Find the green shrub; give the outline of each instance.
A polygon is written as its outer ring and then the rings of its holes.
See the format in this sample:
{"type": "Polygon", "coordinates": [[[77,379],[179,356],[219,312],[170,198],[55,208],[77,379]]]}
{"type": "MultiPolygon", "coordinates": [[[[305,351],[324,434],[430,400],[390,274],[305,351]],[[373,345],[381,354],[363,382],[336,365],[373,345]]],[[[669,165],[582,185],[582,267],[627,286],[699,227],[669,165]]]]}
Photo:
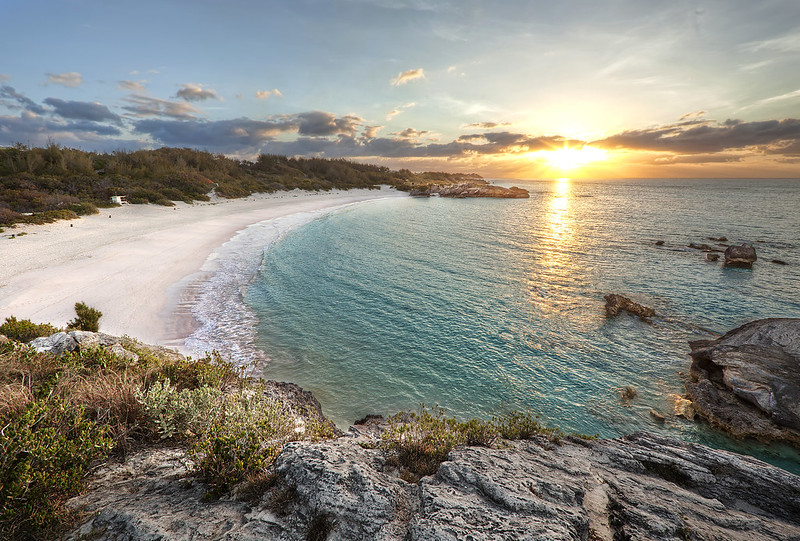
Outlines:
{"type": "Polygon", "coordinates": [[[536,435],[543,435],[553,439],[557,439],[562,437],[560,430],[547,428],[540,424],[537,416],[516,411],[512,412],[501,417],[494,417],[492,423],[496,426],[499,436],[505,439],[514,440],[528,439],[536,435]]]}
{"type": "Polygon", "coordinates": [[[12,339],[22,342],[28,342],[36,338],[43,336],[49,336],[59,332],[61,330],[49,324],[36,324],[26,319],[22,320],[18,320],[13,316],[8,316],[0,327],[0,333],[12,339]]]}
{"type": "Polygon", "coordinates": [[[419,413],[401,413],[389,418],[389,427],[382,437],[381,448],[389,454],[389,462],[401,468],[401,475],[405,480],[416,481],[421,477],[435,473],[440,465],[455,446],[465,442],[459,431],[457,419],[444,417],[442,408],[437,408],[432,412],[426,409],[423,404],[419,413]]]}
{"type": "Polygon", "coordinates": [[[168,379],[179,389],[191,389],[206,386],[218,387],[222,389],[235,382],[243,375],[242,370],[231,362],[225,361],[216,350],[199,359],[184,358],[178,359],[159,368],[155,377],[161,379],[168,379]]]}
{"type": "Polygon", "coordinates": [[[217,497],[247,477],[266,469],[277,457],[282,447],[280,443],[265,440],[263,435],[271,433],[272,428],[266,421],[251,426],[218,422],[212,425],[206,437],[199,440],[193,445],[190,452],[195,464],[195,470],[210,487],[209,496],[217,497]]]}
{"type": "Polygon", "coordinates": [[[552,439],[561,437],[560,431],[543,427],[535,416],[515,411],[503,416],[494,418],[490,421],[482,421],[474,419],[463,421],[444,416],[444,410],[437,408],[428,411],[423,404],[419,412],[402,412],[388,419],[388,427],[382,436],[379,447],[388,455],[388,463],[399,468],[401,477],[410,482],[417,482],[420,477],[434,474],[453,448],[459,445],[492,445],[498,437],[506,439],[526,439],[536,435],[544,435],[552,439]]]}
{"type": "Polygon", "coordinates": [[[167,380],[154,383],[146,392],[139,390],[137,397],[147,417],[156,427],[162,438],[177,438],[192,441],[190,454],[195,465],[194,472],[210,486],[210,495],[217,496],[242,480],[261,474],[271,464],[286,442],[304,437],[316,440],[334,435],[334,427],[329,423],[307,420],[304,433],[297,431],[293,417],[285,412],[282,405],[265,396],[261,387],[256,384],[225,394],[217,388],[205,386],[194,389],[179,390],[167,380]]]}
{"type": "Polygon", "coordinates": [[[203,432],[207,423],[219,416],[219,409],[223,407],[223,396],[221,390],[205,386],[195,389],[186,389],[179,391],[168,380],[157,382],[150,386],[146,393],[139,391],[137,397],[149,419],[155,424],[162,439],[178,436],[183,437],[191,437],[203,432]]]}
{"type": "Polygon", "coordinates": [[[98,214],[99,212],[97,206],[90,202],[81,202],[70,205],[70,210],[74,211],[78,216],[87,215],[98,214]]]}
{"type": "Polygon", "coordinates": [[[113,442],[105,436],[105,429],[84,418],[82,408],[71,407],[60,399],[55,398],[31,403],[22,414],[8,414],[0,418],[0,471],[0,533],[4,538],[31,539],[47,537],[68,521],[68,512],[64,506],[65,501],[81,491],[84,476],[91,462],[109,451],[113,442]]]}
{"type": "Polygon", "coordinates": [[[102,313],[98,310],[89,306],[82,302],[76,302],[74,307],[76,314],[76,318],[69,322],[67,326],[67,330],[80,330],[85,331],[98,332],[99,328],[99,320],[102,315],[102,313]]]}

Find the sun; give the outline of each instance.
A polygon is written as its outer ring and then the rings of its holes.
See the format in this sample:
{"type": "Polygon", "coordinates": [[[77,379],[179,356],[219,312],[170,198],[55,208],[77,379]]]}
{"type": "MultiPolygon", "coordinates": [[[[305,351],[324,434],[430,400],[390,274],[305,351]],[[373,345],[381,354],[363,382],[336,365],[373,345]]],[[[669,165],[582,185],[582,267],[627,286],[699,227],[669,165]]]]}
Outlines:
{"type": "Polygon", "coordinates": [[[544,160],[552,167],[563,171],[576,169],[589,163],[606,160],[607,154],[605,150],[585,145],[581,148],[565,146],[559,149],[542,151],[538,152],[538,157],[544,160]]]}

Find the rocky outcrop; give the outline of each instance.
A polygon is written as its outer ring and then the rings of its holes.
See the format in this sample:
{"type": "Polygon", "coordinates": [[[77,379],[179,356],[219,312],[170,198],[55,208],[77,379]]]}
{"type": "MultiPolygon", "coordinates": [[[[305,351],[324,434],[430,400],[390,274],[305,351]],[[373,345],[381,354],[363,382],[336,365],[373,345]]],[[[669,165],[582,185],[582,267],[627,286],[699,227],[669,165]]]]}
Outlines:
{"type": "Polygon", "coordinates": [[[757,255],[754,247],[746,243],[744,243],[738,246],[730,246],[724,250],[725,265],[732,267],[751,268],[753,263],[757,260],[757,255]]]}
{"type": "Polygon", "coordinates": [[[415,196],[430,196],[435,194],[444,197],[466,198],[471,197],[508,198],[530,198],[529,191],[516,187],[507,188],[490,184],[485,181],[471,181],[451,184],[434,184],[423,187],[415,188],[410,191],[410,195],[415,196]]]}
{"type": "Polygon", "coordinates": [[[644,306],[622,295],[616,294],[611,294],[604,296],[606,302],[605,309],[607,317],[613,317],[624,311],[637,316],[646,321],[655,316],[656,312],[652,308],[644,306]]]}
{"type": "Polygon", "coordinates": [[[698,414],[713,424],[741,437],[754,437],[767,440],[786,440],[800,445],[800,319],[786,318],[757,320],[733,330],[715,340],[702,340],[690,342],[692,362],[689,379],[686,384],[687,392],[698,414]]]}
{"type": "Polygon", "coordinates": [[[33,340],[27,345],[37,351],[60,355],[67,352],[102,348],[130,363],[137,363],[139,358],[137,354],[127,350],[123,347],[121,338],[102,333],[77,331],[60,332],[47,337],[40,337],[33,340]]]}
{"type": "Polygon", "coordinates": [[[557,443],[543,438],[507,443],[497,448],[459,447],[452,451],[436,473],[415,484],[403,482],[387,464],[372,438],[351,431],[347,437],[320,443],[297,442],[287,445],[276,464],[277,475],[255,502],[203,500],[203,487],[186,479],[182,453],[177,450],[150,450],[133,455],[124,463],[104,467],[94,475],[91,491],[70,501],[73,508],[82,508],[89,516],[67,539],[125,540],[156,539],[300,540],[309,539],[352,540],[545,539],[549,540],[688,539],[739,539],[743,540],[790,539],[800,537],[800,477],[748,457],[644,433],[613,440],[585,440],[569,438],[557,443]]]}

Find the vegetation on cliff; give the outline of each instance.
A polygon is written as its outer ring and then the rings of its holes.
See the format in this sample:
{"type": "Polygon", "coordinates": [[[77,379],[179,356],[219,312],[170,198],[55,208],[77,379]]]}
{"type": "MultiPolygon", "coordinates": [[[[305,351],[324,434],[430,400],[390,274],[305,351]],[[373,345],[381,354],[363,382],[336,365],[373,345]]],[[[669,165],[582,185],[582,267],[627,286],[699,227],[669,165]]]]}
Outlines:
{"type": "Polygon", "coordinates": [[[244,197],[253,193],[270,192],[295,189],[312,190],[375,188],[379,185],[390,185],[406,191],[420,185],[480,179],[477,175],[462,175],[438,172],[416,174],[406,169],[394,171],[386,167],[358,163],[340,159],[296,158],[274,155],[259,155],[255,161],[239,160],[192,149],[164,148],[131,152],[93,153],[51,144],[44,148],[30,148],[19,144],[12,147],[0,148],[0,225],[19,223],[43,223],[97,212],[97,208],[111,206],[111,196],[125,196],[129,203],[152,203],[170,206],[175,201],[207,201],[211,193],[228,198],[244,197]]]}
{"type": "MultiPolygon", "coordinates": [[[[335,435],[333,425],[267,397],[262,391],[263,382],[246,377],[245,372],[213,354],[193,361],[167,350],[149,347],[124,337],[120,343],[128,355],[113,353],[113,348],[87,347],[58,354],[39,352],[15,339],[1,337],[0,342],[0,538],[31,539],[53,536],[75,518],[64,503],[82,489],[85,477],[94,461],[166,440],[187,448],[194,463],[193,472],[206,483],[212,496],[220,494],[238,482],[261,475],[286,442],[303,438],[317,440],[335,435]]],[[[26,339],[38,330],[48,334],[54,328],[8,317],[1,329],[26,339]]]]}

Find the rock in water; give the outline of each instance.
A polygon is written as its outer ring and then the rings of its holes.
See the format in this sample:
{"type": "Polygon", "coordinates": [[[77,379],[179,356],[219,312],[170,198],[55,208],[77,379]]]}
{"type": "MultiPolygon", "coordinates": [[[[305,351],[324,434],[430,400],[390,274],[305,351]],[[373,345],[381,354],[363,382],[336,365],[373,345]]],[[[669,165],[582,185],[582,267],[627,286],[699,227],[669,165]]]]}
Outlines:
{"type": "Polygon", "coordinates": [[[746,243],[744,243],[738,246],[730,246],[724,251],[725,264],[726,266],[747,268],[751,268],[753,263],[758,259],[754,247],[746,243]]]}
{"type": "Polygon", "coordinates": [[[723,428],[738,436],[785,440],[800,444],[800,319],[794,318],[756,320],[731,331],[716,340],[702,340],[690,342],[692,362],[689,380],[686,384],[687,391],[698,413],[713,424],[723,428]]]}
{"type": "Polygon", "coordinates": [[[650,318],[655,316],[656,312],[651,308],[641,305],[622,295],[614,294],[610,294],[603,297],[606,301],[605,309],[607,317],[613,317],[619,314],[620,311],[626,311],[641,318],[646,321],[650,318]]]}

